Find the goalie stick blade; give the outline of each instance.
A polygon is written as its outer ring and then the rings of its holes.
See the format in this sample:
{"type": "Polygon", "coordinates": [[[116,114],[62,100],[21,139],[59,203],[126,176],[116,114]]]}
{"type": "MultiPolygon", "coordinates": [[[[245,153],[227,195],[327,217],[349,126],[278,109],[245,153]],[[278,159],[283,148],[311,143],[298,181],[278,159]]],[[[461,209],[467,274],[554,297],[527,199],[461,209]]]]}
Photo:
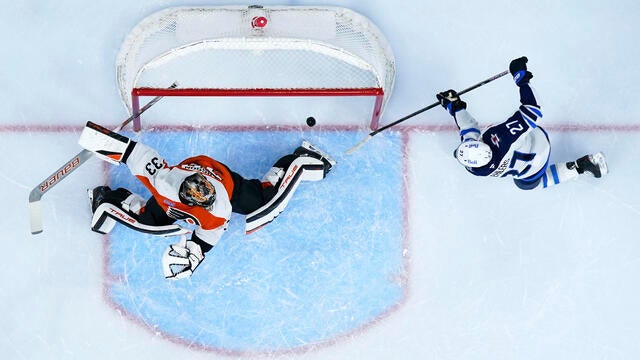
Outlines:
{"type": "MultiPolygon", "coordinates": [[[[43,229],[40,200],[45,193],[89,159],[93,154],[89,151],[84,149],[53,173],[32,190],[29,197],[29,205],[31,233],[36,234],[41,233],[43,229]]],[[[138,113],[133,114],[118,126],[114,131],[117,132],[160,100],[164,96],[157,96],[141,108],[138,113]]],[[[174,82],[169,88],[174,88],[178,86],[178,82],[174,82]]]]}
{"type": "Polygon", "coordinates": [[[35,235],[43,232],[43,227],[41,211],[41,203],[39,199],[35,201],[29,203],[30,225],[31,229],[31,234],[35,235]]]}

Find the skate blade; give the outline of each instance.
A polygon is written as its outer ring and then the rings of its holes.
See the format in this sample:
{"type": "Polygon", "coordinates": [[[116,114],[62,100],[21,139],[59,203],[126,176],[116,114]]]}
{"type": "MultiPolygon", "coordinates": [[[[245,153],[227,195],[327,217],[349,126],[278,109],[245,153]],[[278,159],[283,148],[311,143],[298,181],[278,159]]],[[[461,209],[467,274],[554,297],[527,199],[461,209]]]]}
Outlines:
{"type": "Polygon", "coordinates": [[[604,154],[601,152],[599,152],[592,155],[590,155],[590,160],[599,167],[602,176],[606,175],[608,172],[608,168],[604,154]]]}

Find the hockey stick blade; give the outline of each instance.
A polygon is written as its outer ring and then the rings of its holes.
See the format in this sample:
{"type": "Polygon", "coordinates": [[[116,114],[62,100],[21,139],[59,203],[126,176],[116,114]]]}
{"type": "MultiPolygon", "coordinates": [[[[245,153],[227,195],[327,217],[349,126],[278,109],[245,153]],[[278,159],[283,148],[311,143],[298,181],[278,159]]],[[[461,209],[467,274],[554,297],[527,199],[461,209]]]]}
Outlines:
{"type": "Polygon", "coordinates": [[[32,234],[37,234],[43,232],[43,225],[41,211],[41,206],[40,202],[43,195],[67,176],[94,155],[89,150],[83,150],[59,168],[31,191],[29,197],[29,208],[31,231],[32,234]]]}
{"type": "MultiPolygon", "coordinates": [[[[35,235],[43,232],[43,225],[40,200],[44,194],[93,156],[93,152],[84,149],[50,175],[30,192],[29,199],[29,217],[31,233],[35,235]]],[[[160,100],[163,96],[156,96],[144,106],[137,113],[133,114],[120,124],[114,131],[119,131],[136,118],[160,100]]],[[[174,88],[178,86],[178,82],[174,82],[169,88],[174,88]]]]}
{"type": "MultiPolygon", "coordinates": [[[[383,131],[389,128],[407,120],[421,113],[438,106],[441,105],[437,102],[418,110],[395,121],[371,132],[364,139],[354,146],[346,151],[346,154],[351,154],[354,152],[374,136],[383,131]]],[[[509,73],[510,71],[506,70],[467,88],[457,93],[460,95],[464,94],[477,88],[495,80],[509,73]]]]}
{"type": "Polygon", "coordinates": [[[346,154],[351,154],[361,147],[363,145],[373,137],[373,135],[369,134],[358,143],[354,146],[346,151],[346,154]]]}
{"type": "Polygon", "coordinates": [[[43,226],[41,212],[41,204],[39,200],[31,201],[29,203],[30,225],[32,234],[40,234],[43,230],[43,226]]]}

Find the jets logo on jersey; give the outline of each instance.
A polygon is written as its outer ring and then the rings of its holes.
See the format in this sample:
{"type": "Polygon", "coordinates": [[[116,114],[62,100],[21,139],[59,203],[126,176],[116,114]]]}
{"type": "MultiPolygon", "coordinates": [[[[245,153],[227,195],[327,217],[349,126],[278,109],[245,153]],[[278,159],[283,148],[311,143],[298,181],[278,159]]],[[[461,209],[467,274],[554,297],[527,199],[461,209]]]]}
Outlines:
{"type": "Polygon", "coordinates": [[[500,138],[495,134],[491,134],[491,141],[495,146],[499,148],[499,146],[500,138]]]}

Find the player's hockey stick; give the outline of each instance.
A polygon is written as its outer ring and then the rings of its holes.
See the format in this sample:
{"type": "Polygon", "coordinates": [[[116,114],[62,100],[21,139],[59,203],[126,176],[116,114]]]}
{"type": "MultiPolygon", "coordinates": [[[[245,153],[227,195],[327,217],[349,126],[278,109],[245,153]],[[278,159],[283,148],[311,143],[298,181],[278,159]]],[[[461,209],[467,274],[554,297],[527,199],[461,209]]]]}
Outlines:
{"type": "MultiPolygon", "coordinates": [[[[385,130],[419,114],[440,105],[438,101],[428,106],[418,110],[395,121],[380,128],[368,134],[364,139],[354,146],[346,151],[347,154],[351,154],[374,136],[379,133],[385,130]]],[[[495,80],[509,73],[506,69],[505,71],[495,75],[472,86],[463,90],[458,92],[459,96],[477,88],[495,80]]]]}
{"type": "MultiPolygon", "coordinates": [[[[63,165],[43,181],[30,192],[29,199],[29,209],[31,233],[36,234],[43,232],[43,226],[40,200],[44,194],[93,156],[93,152],[84,149],[63,165]]],[[[143,113],[160,100],[164,96],[157,96],[150,101],[140,109],[137,113],[133,114],[121,123],[121,124],[113,130],[117,132],[121,130],[128,124],[143,113]]],[[[175,88],[178,84],[175,82],[168,88],[175,88]]]]}

